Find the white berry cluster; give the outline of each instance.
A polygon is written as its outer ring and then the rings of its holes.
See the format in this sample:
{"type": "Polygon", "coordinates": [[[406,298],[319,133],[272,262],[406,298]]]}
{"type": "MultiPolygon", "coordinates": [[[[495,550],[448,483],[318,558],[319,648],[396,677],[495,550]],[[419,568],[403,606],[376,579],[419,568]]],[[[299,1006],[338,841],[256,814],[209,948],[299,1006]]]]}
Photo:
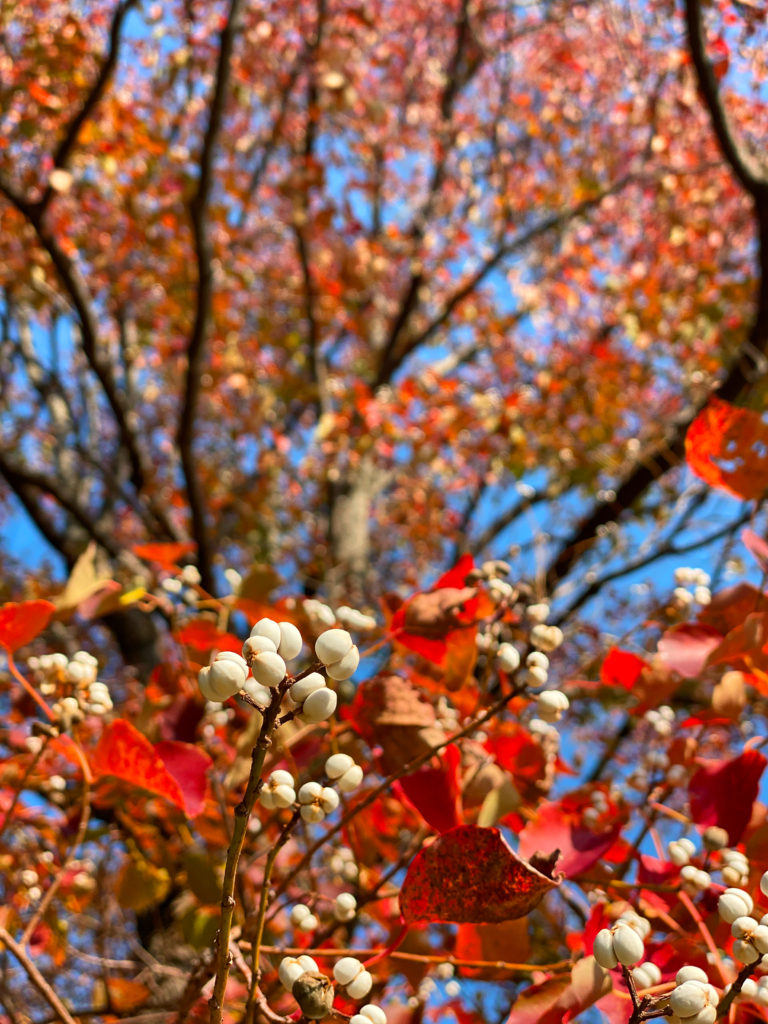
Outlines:
{"type": "MultiPolygon", "coordinates": [[[[292,925],[300,931],[310,932],[319,927],[319,918],[306,904],[298,903],[292,907],[289,915],[292,925]]],[[[337,895],[333,902],[333,915],[336,921],[343,923],[353,920],[357,914],[357,902],[353,894],[348,892],[342,892],[337,895]]]]}
{"type": "Polygon", "coordinates": [[[757,980],[748,977],[744,982],[741,989],[741,995],[746,998],[758,1003],[764,1006],[768,1006],[768,977],[764,976],[757,980]]]}
{"type": "Polygon", "coordinates": [[[675,987],[669,995],[669,1005],[673,1015],[663,1018],[673,1024],[714,1024],[717,1018],[717,1007],[719,1000],[719,994],[716,988],[709,983],[706,973],[700,968],[693,966],[685,966],[678,971],[675,978],[675,987]]]}
{"type": "Polygon", "coordinates": [[[317,630],[325,629],[334,626],[337,621],[349,629],[364,633],[368,633],[376,629],[377,623],[373,617],[358,610],[345,605],[339,606],[335,611],[328,605],[314,598],[306,598],[302,604],[302,608],[310,623],[317,630]]]}
{"type": "MultiPolygon", "coordinates": [[[[291,682],[286,663],[298,657],[303,648],[303,639],[297,627],[289,621],[280,622],[264,617],[255,624],[243,646],[242,655],[227,651],[218,652],[211,665],[201,669],[198,679],[201,691],[210,702],[222,702],[243,690],[256,706],[265,708],[271,704],[275,691],[279,691],[281,701],[285,698],[289,710],[296,711],[298,717],[309,723],[319,723],[330,717],[336,709],[338,695],[328,687],[323,672],[313,671],[297,677],[291,682]],[[283,683],[288,692],[284,694],[283,683]]],[[[315,653],[327,676],[334,681],[347,680],[359,665],[359,652],[347,630],[332,628],[320,634],[315,645],[315,653]]]]}
{"type": "Polygon", "coordinates": [[[353,957],[343,957],[335,964],[333,972],[336,982],[345,989],[349,999],[362,999],[370,992],[373,982],[373,978],[360,961],[353,957]]]}
{"type": "MultiPolygon", "coordinates": [[[[342,957],[334,966],[333,974],[337,985],[345,989],[348,997],[355,1000],[364,998],[370,991],[373,983],[373,978],[360,961],[352,957],[342,957]]],[[[297,957],[284,957],[278,968],[279,980],[287,992],[294,992],[294,984],[304,973],[319,974],[317,963],[308,954],[297,957]]],[[[350,1024],[386,1024],[386,1013],[376,1004],[364,1004],[350,1019],[350,1024]]],[[[307,919],[305,914],[301,920],[307,919]]]]}
{"type": "MultiPolygon", "coordinates": [[[[297,789],[295,779],[288,770],[278,769],[271,773],[262,786],[259,795],[259,802],[267,809],[292,807],[298,800],[300,814],[303,820],[309,823],[319,823],[339,806],[339,796],[336,790],[330,786],[325,786],[315,781],[306,782],[297,789]]],[[[325,764],[325,774],[341,792],[351,792],[363,781],[363,769],[348,755],[342,753],[329,756],[325,764]]]]}
{"type": "Polygon", "coordinates": [[[657,965],[647,960],[631,970],[632,978],[637,989],[647,989],[660,983],[662,976],[661,971],[657,965]]]}
{"type": "Polygon", "coordinates": [[[678,567],[674,573],[674,580],[677,585],[673,592],[673,598],[680,607],[686,607],[694,603],[705,606],[711,602],[710,577],[707,573],[700,569],[685,567],[678,567]]]}
{"type": "Polygon", "coordinates": [[[98,663],[96,657],[80,649],[70,659],[64,653],[55,653],[29,658],[27,663],[43,696],[50,696],[68,690],[69,694],[53,705],[52,710],[65,730],[82,718],[84,714],[104,715],[114,707],[108,686],[97,679],[98,663]]]}
{"type": "Polygon", "coordinates": [[[642,960],[644,949],[643,938],[630,920],[620,919],[610,928],[603,928],[596,935],[593,947],[593,954],[598,964],[608,970],[614,969],[619,964],[629,967],[636,965],[642,960]]]}

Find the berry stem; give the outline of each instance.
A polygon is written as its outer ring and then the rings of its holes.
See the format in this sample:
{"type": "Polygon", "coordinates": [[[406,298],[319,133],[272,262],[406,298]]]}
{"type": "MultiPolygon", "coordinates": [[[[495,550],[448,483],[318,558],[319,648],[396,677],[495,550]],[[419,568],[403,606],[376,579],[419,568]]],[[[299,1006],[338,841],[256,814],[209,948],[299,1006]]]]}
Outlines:
{"type": "MultiPolygon", "coordinates": [[[[234,894],[239,862],[245,839],[249,819],[262,785],[261,774],[280,710],[282,691],[275,691],[270,705],[265,711],[258,739],[252,751],[251,766],[245,793],[242,800],[235,809],[232,837],[228,849],[222,891],[220,926],[216,942],[215,957],[215,980],[213,992],[209,1002],[210,1012],[210,1024],[222,1024],[224,998],[231,962],[229,949],[232,926],[236,904],[234,894]]],[[[262,900],[268,887],[265,875],[262,891],[262,900]]]]}

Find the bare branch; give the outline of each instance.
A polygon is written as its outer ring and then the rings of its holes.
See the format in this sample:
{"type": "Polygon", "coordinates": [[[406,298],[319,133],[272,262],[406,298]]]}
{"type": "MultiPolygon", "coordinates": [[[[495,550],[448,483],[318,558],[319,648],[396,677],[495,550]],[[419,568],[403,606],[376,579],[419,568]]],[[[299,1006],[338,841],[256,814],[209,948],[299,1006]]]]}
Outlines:
{"type": "Polygon", "coordinates": [[[221,32],[215,81],[199,163],[199,175],[196,190],[189,205],[195,248],[198,282],[193,324],[187,347],[187,370],[183,389],[182,406],[177,435],[177,441],[190,509],[193,537],[197,544],[198,562],[202,585],[209,593],[213,593],[212,552],[207,530],[203,493],[198,477],[193,448],[195,419],[200,396],[204,351],[211,324],[213,287],[212,248],[208,222],[208,207],[213,177],[213,156],[224,115],[224,106],[229,84],[233,47],[242,0],[231,0],[227,19],[221,32]]]}
{"type": "Polygon", "coordinates": [[[714,132],[724,156],[746,191],[756,199],[761,196],[764,203],[768,197],[768,177],[765,169],[736,141],[725,110],[712,63],[707,55],[705,33],[701,0],[685,0],[685,16],[688,44],[703,98],[708,110],[714,132]]]}
{"type": "MultiPolygon", "coordinates": [[[[57,147],[53,157],[53,168],[65,168],[82,128],[102,98],[117,63],[122,28],[126,16],[139,0],[121,0],[115,9],[110,28],[108,48],[106,56],[101,64],[98,74],[82,105],[67,127],[57,147]]],[[[45,210],[55,193],[49,183],[37,206],[40,213],[45,210]]]]}

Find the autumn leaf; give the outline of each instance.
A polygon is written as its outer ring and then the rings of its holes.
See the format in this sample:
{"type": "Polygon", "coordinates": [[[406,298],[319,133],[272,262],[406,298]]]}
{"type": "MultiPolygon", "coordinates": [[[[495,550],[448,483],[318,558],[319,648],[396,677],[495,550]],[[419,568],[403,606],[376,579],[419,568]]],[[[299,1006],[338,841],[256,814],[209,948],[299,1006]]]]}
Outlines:
{"type": "Polygon", "coordinates": [[[91,758],[91,767],[95,777],[114,777],[128,783],[133,787],[147,791],[164,798],[182,810],[186,810],[186,802],[178,782],[148,739],[129,722],[123,719],[116,719],[105,727],[96,749],[91,758]]]}
{"type": "Polygon", "coordinates": [[[183,807],[188,817],[195,817],[203,809],[207,790],[207,773],[212,764],[210,756],[194,744],[172,740],[155,743],[153,750],[160,759],[168,772],[176,781],[182,796],[183,807]]]}
{"type": "Polygon", "coordinates": [[[187,623],[173,634],[178,643],[192,648],[200,652],[208,652],[213,649],[241,653],[242,649],[242,642],[233,634],[219,630],[213,621],[209,618],[198,618],[187,623]]]}
{"type": "Polygon", "coordinates": [[[531,942],[528,923],[523,917],[503,922],[488,924],[465,923],[458,926],[453,956],[459,960],[481,960],[488,961],[490,967],[473,969],[462,967],[462,973],[472,977],[489,977],[495,980],[499,978],[499,971],[495,966],[496,962],[526,963],[531,953],[531,942]]]}
{"type": "Polygon", "coordinates": [[[616,686],[627,690],[631,690],[647,666],[646,662],[634,653],[613,647],[609,652],[603,662],[600,673],[600,681],[607,686],[616,686]]]}
{"type": "Polygon", "coordinates": [[[105,983],[109,998],[110,1009],[118,1013],[127,1013],[140,1007],[146,1002],[150,995],[150,991],[142,982],[132,979],[113,977],[105,978],[105,983]]]}
{"type": "Polygon", "coordinates": [[[760,780],[768,761],[760,751],[748,749],[735,758],[699,763],[699,767],[691,779],[689,785],[691,816],[695,824],[705,827],[714,825],[724,828],[728,833],[730,845],[738,844],[751,818],[754,803],[758,795],[760,780]]]}
{"type": "Polygon", "coordinates": [[[570,974],[550,977],[525,989],[515,1003],[505,1024],[567,1024],[612,989],[611,975],[597,964],[593,956],[581,958],[573,967],[570,974]]]}
{"type": "Polygon", "coordinates": [[[532,863],[514,853],[497,829],[463,825],[443,834],[419,852],[410,865],[400,892],[401,913],[406,923],[446,921],[461,923],[494,923],[525,916],[537,905],[545,894],[559,884],[559,880],[552,877],[552,863],[543,857],[532,863]]]}
{"type": "Polygon", "coordinates": [[[545,802],[538,806],[534,819],[519,833],[519,852],[521,856],[532,858],[538,850],[557,848],[561,853],[556,867],[567,877],[574,877],[592,867],[615,842],[621,832],[621,822],[612,822],[601,830],[594,830],[581,823],[581,814],[575,809],[571,810],[561,802],[545,802]]]}
{"type": "Polygon", "coordinates": [[[31,642],[48,624],[56,609],[54,604],[45,600],[34,600],[18,603],[6,603],[0,607],[0,645],[13,652],[31,642]]]}
{"type": "Polygon", "coordinates": [[[722,639],[722,635],[712,627],[695,623],[685,623],[664,632],[658,643],[658,651],[665,665],[685,678],[696,678],[706,666],[709,656],[718,646],[722,639]]]}
{"type": "Polygon", "coordinates": [[[768,428],[758,413],[732,405],[714,396],[689,427],[685,441],[686,459],[691,470],[712,486],[717,487],[738,498],[752,500],[761,498],[768,487],[768,428]]]}
{"type": "Polygon", "coordinates": [[[412,774],[403,776],[392,785],[393,793],[408,801],[432,828],[439,832],[447,832],[462,823],[460,786],[458,773],[461,757],[456,745],[451,745],[441,755],[441,764],[437,767],[428,764],[412,774]]]}
{"type": "Polygon", "coordinates": [[[196,546],[193,542],[159,542],[132,546],[132,551],[138,557],[146,561],[151,561],[170,571],[177,571],[176,563],[182,556],[195,552],[196,546]]]}

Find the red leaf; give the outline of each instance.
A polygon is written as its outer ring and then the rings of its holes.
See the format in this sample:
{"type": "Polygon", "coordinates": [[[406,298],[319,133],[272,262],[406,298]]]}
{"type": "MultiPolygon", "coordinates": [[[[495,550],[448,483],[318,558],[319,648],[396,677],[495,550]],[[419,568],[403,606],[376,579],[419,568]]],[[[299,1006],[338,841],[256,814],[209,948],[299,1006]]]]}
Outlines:
{"type": "Polygon", "coordinates": [[[190,622],[174,633],[174,638],[181,644],[202,652],[206,652],[213,649],[231,651],[241,654],[242,648],[242,642],[234,635],[226,632],[220,631],[212,620],[208,618],[200,618],[190,622]]]}
{"type": "MultiPolygon", "coordinates": [[[[499,976],[498,969],[491,965],[501,961],[516,963],[526,963],[530,955],[531,947],[528,922],[524,919],[515,919],[509,921],[493,924],[477,924],[465,923],[458,926],[453,956],[457,960],[483,960],[489,962],[490,976],[496,980],[499,976]]],[[[481,973],[487,974],[489,968],[468,969],[463,966],[462,974],[467,973],[472,977],[476,977],[481,973]]]]}
{"type": "Polygon", "coordinates": [[[174,564],[184,555],[195,551],[196,545],[192,542],[163,542],[132,546],[132,551],[138,557],[148,561],[154,561],[169,570],[174,570],[178,567],[174,564]]]}
{"type": "Polygon", "coordinates": [[[56,608],[53,603],[43,600],[34,600],[18,603],[6,603],[0,607],[0,644],[12,652],[32,641],[47,625],[56,608]]]}
{"type": "Polygon", "coordinates": [[[210,756],[193,744],[176,741],[162,741],[154,744],[154,750],[178,785],[184,802],[184,809],[188,817],[195,817],[203,808],[207,790],[207,782],[206,773],[212,763],[210,756]]]}
{"type": "Polygon", "coordinates": [[[631,690],[647,666],[645,661],[636,654],[614,647],[609,652],[603,662],[600,673],[601,682],[607,686],[618,686],[627,690],[631,690]]]}
{"type": "Polygon", "coordinates": [[[667,667],[677,672],[685,678],[693,678],[699,675],[707,663],[708,657],[718,646],[722,640],[722,635],[712,627],[695,623],[686,623],[665,631],[658,643],[658,651],[667,667]]]}
{"type": "Polygon", "coordinates": [[[494,923],[525,916],[539,903],[544,894],[560,883],[551,877],[552,864],[544,858],[534,864],[526,861],[511,850],[498,829],[464,825],[445,833],[419,852],[410,865],[400,892],[400,911],[406,923],[445,921],[461,923],[494,923]]]}
{"type": "Polygon", "coordinates": [[[575,1019],[582,1012],[611,990],[612,984],[609,973],[599,966],[590,955],[578,961],[572,969],[570,979],[564,976],[552,977],[525,989],[515,1003],[505,1024],[564,1024],[575,1019]]]}
{"type": "Polygon", "coordinates": [[[129,722],[122,719],[116,719],[105,728],[91,760],[94,776],[112,776],[125,781],[137,787],[163,797],[181,809],[185,810],[185,800],[178,783],[148,739],[129,722]]]}
{"type": "Polygon", "coordinates": [[[526,825],[519,837],[519,851],[521,856],[531,858],[538,849],[560,849],[560,858],[557,862],[558,869],[567,877],[573,877],[591,868],[615,842],[621,830],[621,823],[612,823],[610,827],[600,832],[595,832],[580,823],[580,813],[570,811],[564,807],[562,802],[544,802],[539,805],[535,818],[526,825]]]}
{"type": "Polygon", "coordinates": [[[751,818],[753,805],[757,798],[760,779],[768,761],[762,753],[756,750],[749,749],[734,759],[702,763],[691,779],[689,785],[691,815],[695,823],[704,827],[716,825],[728,831],[730,845],[737,843],[741,838],[751,818]]]}
{"type": "Polygon", "coordinates": [[[768,542],[753,531],[749,529],[744,529],[741,534],[741,540],[755,559],[759,567],[763,573],[768,572],[768,542]]]}
{"type": "Polygon", "coordinates": [[[441,833],[449,831],[462,823],[462,819],[458,770],[461,757],[456,746],[449,746],[442,755],[443,761],[439,768],[427,766],[393,783],[392,792],[412,805],[432,828],[441,833]]]}
{"type": "Polygon", "coordinates": [[[733,406],[714,396],[689,427],[685,443],[686,459],[692,471],[708,483],[742,499],[751,500],[761,498],[768,487],[768,429],[757,412],[733,406]]]}

